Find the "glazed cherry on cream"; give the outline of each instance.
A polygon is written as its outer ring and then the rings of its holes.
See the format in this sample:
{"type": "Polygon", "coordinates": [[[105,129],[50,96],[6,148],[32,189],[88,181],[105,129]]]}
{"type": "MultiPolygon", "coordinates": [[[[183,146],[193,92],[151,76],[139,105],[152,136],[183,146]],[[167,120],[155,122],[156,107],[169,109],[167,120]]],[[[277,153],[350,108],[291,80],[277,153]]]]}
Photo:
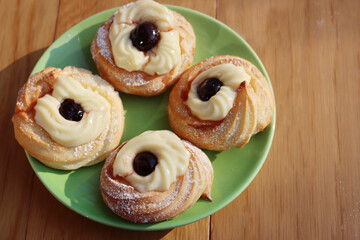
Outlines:
{"type": "Polygon", "coordinates": [[[180,34],[176,25],[176,20],[173,13],[166,7],[152,0],[144,0],[134,2],[121,8],[114,14],[113,21],[109,29],[109,38],[111,45],[111,53],[116,66],[130,72],[135,71],[142,71],[152,76],[165,74],[171,71],[181,60],[180,34]]]}
{"type": "Polygon", "coordinates": [[[169,189],[171,184],[176,180],[178,176],[182,176],[186,171],[189,165],[190,153],[186,148],[181,139],[173,132],[166,130],[160,130],[158,131],[147,131],[127,141],[119,150],[113,164],[113,176],[117,176],[122,177],[139,192],[156,191],[164,191],[169,189]]]}
{"type": "Polygon", "coordinates": [[[225,63],[210,68],[202,72],[191,82],[191,86],[188,95],[187,104],[192,114],[202,120],[209,120],[218,121],[224,119],[225,117],[233,106],[234,100],[236,96],[236,92],[243,81],[247,85],[251,78],[246,72],[243,67],[229,63],[225,63]]]}
{"type": "Polygon", "coordinates": [[[223,84],[222,83],[218,78],[209,78],[205,80],[198,86],[197,91],[197,93],[199,97],[202,101],[207,101],[218,92],[223,84]]]}
{"type": "Polygon", "coordinates": [[[145,52],[150,50],[156,46],[160,39],[160,34],[159,30],[154,23],[146,22],[139,25],[131,32],[130,37],[131,40],[133,45],[139,50],[145,52]]]}
{"type": "Polygon", "coordinates": [[[150,174],[154,171],[156,166],[158,163],[158,159],[156,155],[148,151],[138,153],[134,159],[133,163],[133,167],[136,173],[141,176],[146,176],[150,174]]]}
{"type": "Polygon", "coordinates": [[[81,120],[83,116],[84,112],[84,111],[80,104],[78,104],[72,99],[66,99],[62,101],[62,102],[59,109],[59,113],[66,119],[72,121],[77,121],[77,122],[81,120]]]}

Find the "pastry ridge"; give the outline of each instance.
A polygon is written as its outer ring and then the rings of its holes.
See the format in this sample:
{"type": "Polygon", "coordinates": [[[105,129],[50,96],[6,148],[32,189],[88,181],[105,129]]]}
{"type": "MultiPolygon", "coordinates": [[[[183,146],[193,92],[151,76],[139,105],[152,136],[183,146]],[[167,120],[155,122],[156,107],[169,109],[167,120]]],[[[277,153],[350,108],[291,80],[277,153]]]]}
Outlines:
{"type": "Polygon", "coordinates": [[[104,160],[109,153],[118,146],[122,135],[124,124],[123,108],[121,100],[117,92],[105,81],[99,77],[92,75],[90,71],[83,69],[72,67],[66,67],[62,70],[57,68],[49,67],[40,72],[33,74],[19,91],[15,108],[15,112],[12,118],[14,129],[15,137],[20,145],[31,155],[35,157],[47,166],[58,169],[76,169],[80,167],[92,165],[104,160]],[[84,74],[88,75],[91,74],[94,78],[93,82],[83,80],[82,84],[94,87],[103,85],[111,88],[113,92],[108,92],[107,96],[107,100],[112,102],[110,122],[98,137],[94,141],[74,147],[65,147],[55,142],[45,130],[36,123],[34,106],[39,98],[52,91],[52,87],[59,76],[63,76],[64,74],[80,78],[84,74]]]}
{"type": "Polygon", "coordinates": [[[213,150],[223,151],[235,147],[239,148],[245,145],[249,141],[252,136],[261,131],[271,123],[273,117],[274,105],[274,99],[271,88],[266,79],[258,69],[251,63],[239,57],[226,55],[221,56],[215,56],[204,60],[191,67],[182,74],[170,93],[168,107],[168,115],[170,124],[172,128],[180,137],[189,141],[198,147],[213,150]],[[231,63],[237,66],[242,66],[251,77],[249,84],[243,82],[236,91],[236,96],[232,107],[224,119],[218,121],[202,120],[192,114],[186,103],[188,93],[190,89],[191,83],[199,74],[214,66],[225,63],[231,63]]]}

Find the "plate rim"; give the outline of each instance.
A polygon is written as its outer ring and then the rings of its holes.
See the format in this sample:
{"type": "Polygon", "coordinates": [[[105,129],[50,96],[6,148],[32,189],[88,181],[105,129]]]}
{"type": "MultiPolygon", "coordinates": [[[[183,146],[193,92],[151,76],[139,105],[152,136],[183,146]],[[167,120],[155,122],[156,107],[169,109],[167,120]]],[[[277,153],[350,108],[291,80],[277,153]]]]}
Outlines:
{"type": "MultiPolygon", "coordinates": [[[[226,206],[235,199],[247,188],[257,175],[265,162],[271,147],[275,133],[276,119],[276,103],[274,100],[274,110],[272,122],[267,128],[269,128],[269,136],[266,140],[266,143],[263,147],[263,154],[256,160],[260,163],[253,169],[253,173],[243,181],[246,182],[218,205],[218,206],[203,214],[199,215],[191,221],[186,221],[180,224],[176,224],[173,226],[156,226],[156,223],[147,223],[143,224],[137,223],[131,223],[125,226],[121,226],[109,220],[102,221],[94,217],[88,215],[78,209],[73,207],[58,196],[50,187],[43,178],[38,175],[34,161],[38,161],[25,150],[25,153],[32,168],[36,176],[51,194],[56,199],[66,207],[80,215],[99,223],[110,226],[123,229],[142,231],[152,231],[170,229],[190,224],[212,215],[226,206]]],[[[269,84],[274,97],[275,97],[272,85],[266,69],[264,65],[256,53],[248,43],[234,30],[219,20],[213,17],[193,9],[175,5],[163,4],[164,5],[175,11],[183,11],[188,12],[191,14],[197,15],[220,26],[230,32],[237,37],[261,66],[260,70],[264,75],[269,84]]],[[[120,8],[116,7],[101,11],[82,20],[71,27],[58,37],[45,51],[38,60],[32,70],[31,75],[35,73],[35,69],[40,68],[41,60],[49,54],[52,46],[58,44],[72,32],[77,32],[76,28],[100,16],[114,12],[120,8]]]]}

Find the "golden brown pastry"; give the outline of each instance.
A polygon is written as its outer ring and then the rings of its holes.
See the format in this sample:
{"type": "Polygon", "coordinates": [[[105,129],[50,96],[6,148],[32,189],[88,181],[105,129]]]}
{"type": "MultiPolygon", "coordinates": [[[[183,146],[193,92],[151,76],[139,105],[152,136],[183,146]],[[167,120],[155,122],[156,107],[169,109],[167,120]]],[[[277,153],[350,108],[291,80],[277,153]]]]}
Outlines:
{"type": "Polygon", "coordinates": [[[20,145],[29,153],[48,166],[57,169],[76,169],[83,166],[88,166],[104,160],[112,150],[118,146],[122,135],[124,124],[123,108],[121,100],[118,94],[110,84],[98,76],[92,75],[88,70],[72,67],[67,67],[62,70],[57,68],[49,67],[31,76],[19,92],[17,99],[14,115],[12,119],[14,126],[15,136],[20,145]]]}
{"type": "Polygon", "coordinates": [[[123,144],[109,155],[102,170],[100,178],[100,186],[102,195],[105,203],[112,211],[123,218],[133,222],[147,223],[148,222],[157,222],[175,217],[189,208],[201,197],[211,201],[210,194],[213,177],[213,169],[211,163],[206,154],[189,142],[179,139],[173,132],[166,130],[160,131],[147,131],[123,144]]]}
{"type": "Polygon", "coordinates": [[[113,16],[100,27],[91,46],[91,53],[100,75],[114,86],[118,90],[127,93],[145,96],[150,96],[157,95],[163,92],[172,85],[183,71],[190,66],[193,60],[196,45],[195,36],[193,29],[189,22],[181,15],[152,0],[139,0],[121,7],[113,16]]]}
{"type": "Polygon", "coordinates": [[[226,55],[212,57],[201,62],[193,66],[183,73],[170,94],[168,106],[168,115],[170,124],[175,133],[184,139],[188,140],[198,147],[214,150],[222,151],[234,147],[239,148],[243,146],[250,140],[251,136],[261,131],[271,123],[273,117],[274,105],[274,99],[272,91],[267,81],[260,71],[251,63],[241,58],[233,56],[226,55]]]}

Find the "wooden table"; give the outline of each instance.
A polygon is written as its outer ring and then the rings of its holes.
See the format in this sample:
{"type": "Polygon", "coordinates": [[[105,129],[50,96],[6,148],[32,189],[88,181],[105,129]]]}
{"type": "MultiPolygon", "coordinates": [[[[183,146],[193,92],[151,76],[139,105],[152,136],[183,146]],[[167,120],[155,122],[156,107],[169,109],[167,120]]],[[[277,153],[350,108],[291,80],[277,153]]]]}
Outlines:
{"type": "Polygon", "coordinates": [[[272,81],[276,99],[277,119],[274,141],[266,162],[255,179],[245,191],[230,204],[211,216],[189,225],[169,230],[153,232],[140,232],[118,229],[99,224],[77,214],[64,206],[49,193],[34,174],[21,147],[15,142],[11,120],[17,92],[27,79],[36,62],[48,46],[65,31],[80,21],[100,11],[122,5],[128,1],[64,0],[31,0],[7,1],[0,1],[0,20],[1,24],[0,43],[1,54],[0,63],[0,97],[1,101],[0,124],[1,139],[0,150],[0,239],[116,239],[298,239],[360,239],[360,125],[358,120],[360,116],[360,2],[356,0],[350,1],[320,0],[316,1],[222,0],[168,0],[159,2],[191,8],[217,18],[238,32],[255,50],[265,66],[272,81]]]}

